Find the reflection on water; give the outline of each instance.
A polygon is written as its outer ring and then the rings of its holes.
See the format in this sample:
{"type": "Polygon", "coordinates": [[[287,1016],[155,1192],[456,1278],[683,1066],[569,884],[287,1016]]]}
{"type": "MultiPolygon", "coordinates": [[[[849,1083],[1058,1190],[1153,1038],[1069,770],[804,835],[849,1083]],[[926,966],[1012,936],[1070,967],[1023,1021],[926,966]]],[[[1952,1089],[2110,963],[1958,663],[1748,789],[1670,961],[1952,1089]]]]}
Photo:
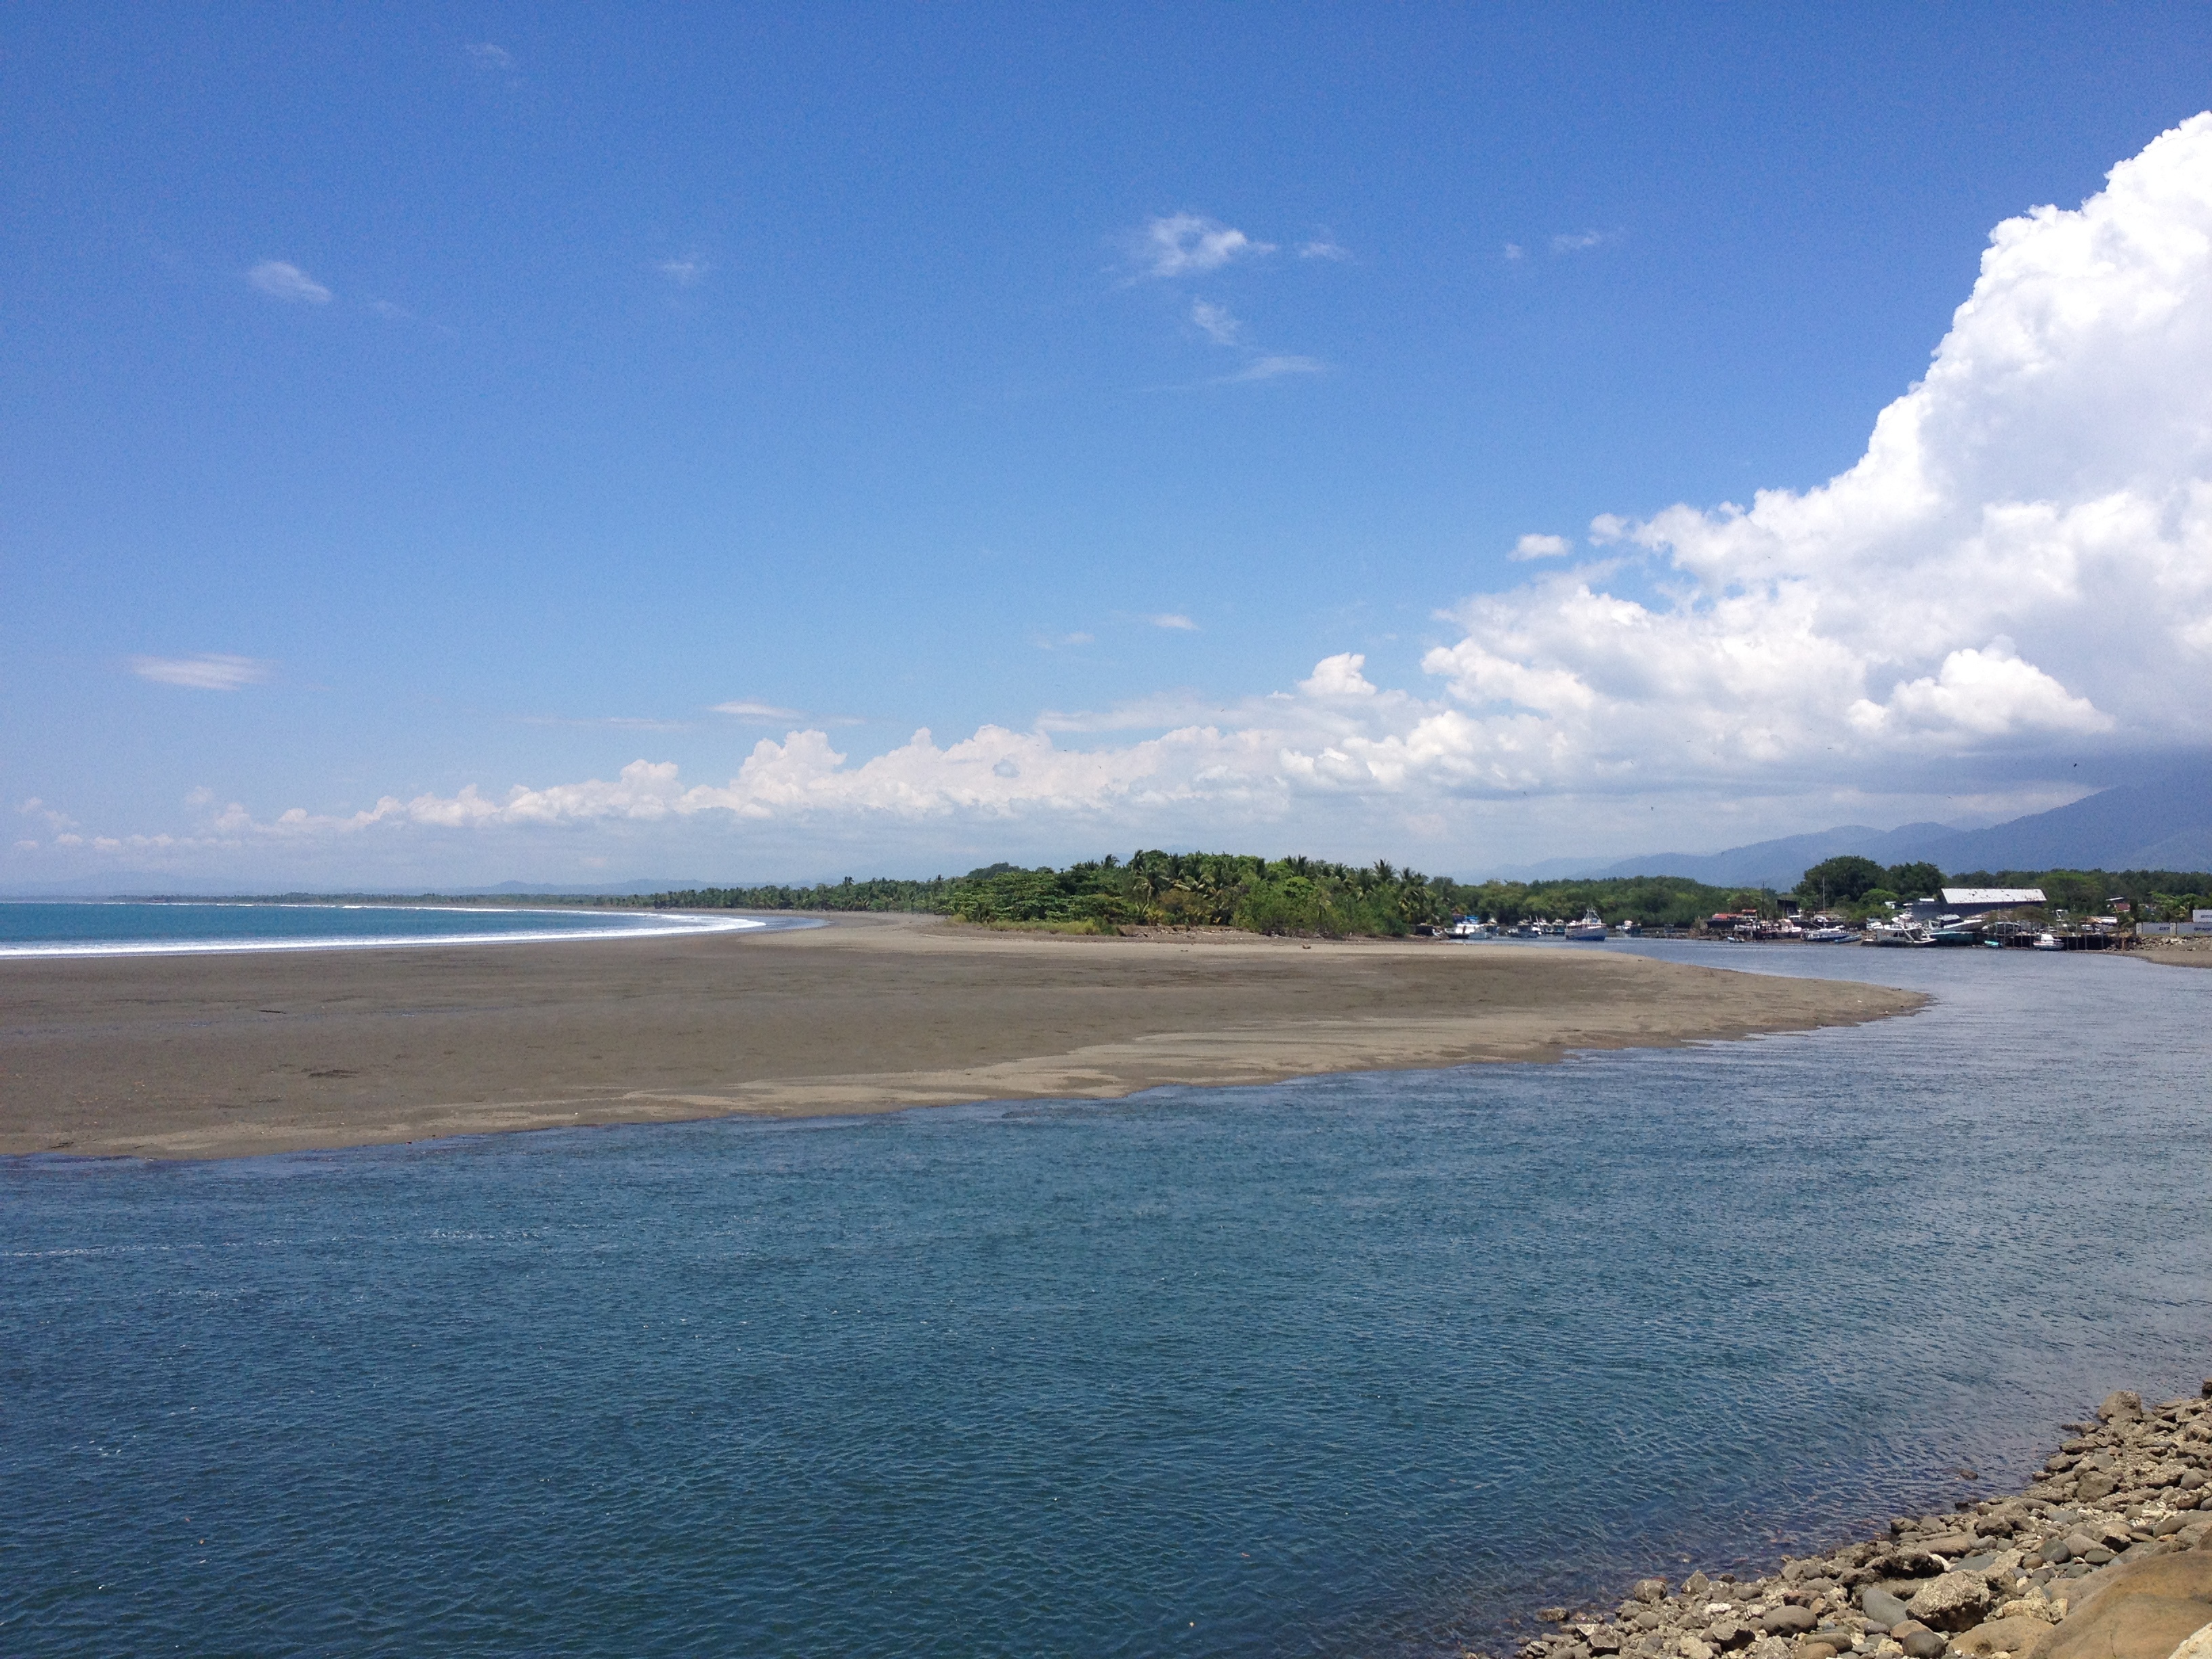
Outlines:
{"type": "Polygon", "coordinates": [[[816,1655],[1454,1653],[1504,1640],[1503,1620],[1688,1558],[1721,1566],[2019,1479],[2055,1425],[2113,1385],[2192,1390],[2212,1354],[2212,1171],[2203,1117],[2212,974],[2085,957],[1644,946],[1730,967],[1849,975],[1935,989],[1931,1010],[1871,1027],[1515,1066],[793,1124],[637,1127],[187,1167],[29,1160],[1,1165],[0,1650],[816,1655]]]}

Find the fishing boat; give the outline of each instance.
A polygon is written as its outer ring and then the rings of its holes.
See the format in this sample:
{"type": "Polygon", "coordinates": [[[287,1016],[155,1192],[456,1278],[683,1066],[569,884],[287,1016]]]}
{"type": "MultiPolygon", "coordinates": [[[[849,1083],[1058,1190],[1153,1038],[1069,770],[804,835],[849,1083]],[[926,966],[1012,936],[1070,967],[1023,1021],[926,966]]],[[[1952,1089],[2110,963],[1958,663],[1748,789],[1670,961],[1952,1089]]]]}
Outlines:
{"type": "Polygon", "coordinates": [[[1590,942],[1603,942],[1608,936],[1607,926],[1594,908],[1587,908],[1582,918],[1565,926],[1563,932],[1567,939],[1590,942]]]}
{"type": "Polygon", "coordinates": [[[1808,944],[1832,944],[1850,942],[1855,937],[1851,930],[1843,926],[1832,924],[1814,927],[1806,931],[1802,941],[1808,944]]]}

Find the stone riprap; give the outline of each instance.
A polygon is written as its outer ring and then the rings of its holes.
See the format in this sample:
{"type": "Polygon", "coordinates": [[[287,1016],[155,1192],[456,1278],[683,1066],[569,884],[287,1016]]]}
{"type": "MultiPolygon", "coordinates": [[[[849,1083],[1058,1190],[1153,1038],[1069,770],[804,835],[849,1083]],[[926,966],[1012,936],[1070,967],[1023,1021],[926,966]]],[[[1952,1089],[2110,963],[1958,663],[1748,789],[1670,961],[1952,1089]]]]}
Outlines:
{"type": "Polygon", "coordinates": [[[2212,1650],[2212,1380],[2201,1396],[2148,1407],[2129,1390],[2107,1395],[2094,1423],[2080,1424],[2023,1493],[1960,1505],[1954,1512],[1893,1520],[1886,1536],[1784,1562],[1776,1573],[1752,1581],[1696,1571],[1678,1587],[1657,1577],[1638,1580],[1611,1614],[1546,1607],[1539,1617],[1560,1628],[1522,1647],[1519,1659],[1838,1659],[1855,1654],[1878,1659],[2166,1659],[2186,1638],[2212,1650]]]}

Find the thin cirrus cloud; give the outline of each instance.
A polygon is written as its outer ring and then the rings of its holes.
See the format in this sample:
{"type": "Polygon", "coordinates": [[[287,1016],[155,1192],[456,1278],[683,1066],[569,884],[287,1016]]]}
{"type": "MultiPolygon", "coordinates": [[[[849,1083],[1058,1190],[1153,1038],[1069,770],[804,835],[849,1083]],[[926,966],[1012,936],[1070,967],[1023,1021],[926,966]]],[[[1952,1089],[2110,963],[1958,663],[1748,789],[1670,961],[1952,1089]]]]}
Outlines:
{"type": "Polygon", "coordinates": [[[1198,624],[1188,615],[1178,612],[1164,612],[1148,615],[1143,619],[1155,628],[1173,631],[1198,631],[1198,624]]]}
{"type": "Polygon", "coordinates": [[[203,653],[186,657],[133,656],[130,660],[131,670],[137,677],[151,682],[201,690],[234,691],[269,679],[272,666],[264,661],[242,656],[216,653],[203,653]]]}
{"type": "Polygon", "coordinates": [[[1274,252],[1274,245],[1256,240],[1242,231],[1200,215],[1187,212],[1154,217],[1129,239],[1132,262],[1141,276],[1168,279],[1213,272],[1237,260],[1274,252]]]}
{"type": "Polygon", "coordinates": [[[1300,245],[1297,250],[1297,257],[1302,259],[1318,259],[1334,262],[1349,262],[1354,258],[1351,252],[1331,239],[1324,237],[1309,240],[1300,245]]]}
{"type": "Polygon", "coordinates": [[[331,290],[290,262],[271,259],[256,264],[246,274],[246,279],[252,287],[267,296],[289,303],[326,305],[334,298],[331,290]]]}
{"type": "Polygon", "coordinates": [[[1239,343],[1245,325],[1224,307],[1202,299],[1193,301],[1190,314],[1192,323],[1216,345],[1231,346],[1239,343]]]}
{"type": "Polygon", "coordinates": [[[712,268],[708,261],[696,255],[665,260],[657,264],[655,269],[676,286],[681,288],[693,288],[703,282],[712,268]]]}
{"type": "Polygon", "coordinates": [[[674,732],[690,729],[690,723],[649,717],[528,715],[522,717],[522,724],[536,726],[590,729],[605,729],[674,732]]]}
{"type": "Polygon", "coordinates": [[[1323,374],[1328,366],[1320,360],[1306,356],[1275,353],[1259,356],[1236,373],[1218,378],[1215,384],[1245,384],[1267,381],[1286,376],[1323,374]]]}
{"type": "Polygon", "coordinates": [[[1613,234],[1594,229],[1578,232],[1557,234],[1550,238],[1550,246],[1554,254],[1586,251],[1595,248],[1613,240],[1613,234]]]}
{"type": "Polygon", "coordinates": [[[722,714],[744,723],[769,726],[805,724],[826,726],[845,726],[866,724],[860,717],[848,715],[825,715],[754,699],[735,699],[710,706],[709,712],[722,714]]]}
{"type": "Polygon", "coordinates": [[[497,70],[512,70],[514,63],[513,57],[506,49],[494,43],[480,42],[468,45],[464,49],[471,59],[485,68],[497,70]]]}

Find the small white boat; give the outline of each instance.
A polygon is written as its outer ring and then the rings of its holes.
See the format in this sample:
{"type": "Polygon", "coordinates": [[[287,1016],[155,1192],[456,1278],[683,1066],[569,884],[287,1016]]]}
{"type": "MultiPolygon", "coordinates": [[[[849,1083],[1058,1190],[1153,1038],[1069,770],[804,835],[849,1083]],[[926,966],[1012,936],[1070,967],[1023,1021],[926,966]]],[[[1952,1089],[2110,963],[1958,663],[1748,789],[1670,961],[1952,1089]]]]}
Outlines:
{"type": "Polygon", "coordinates": [[[1589,942],[1602,942],[1608,937],[1607,927],[1593,908],[1587,908],[1582,919],[1565,925],[1564,932],[1565,939],[1589,942]]]}
{"type": "Polygon", "coordinates": [[[1495,931],[1491,925],[1472,915],[1459,917],[1446,932],[1446,936],[1455,940],[1469,941],[1489,939],[1495,936],[1495,931]]]}
{"type": "Polygon", "coordinates": [[[2043,951],[2059,951],[2064,948],[2056,933],[2045,932],[2039,935],[2033,948],[2043,951]]]}
{"type": "Polygon", "coordinates": [[[1805,932],[1802,941],[1808,944],[1848,943],[1855,937],[1849,928],[1838,925],[1814,927],[1805,932]]]}

